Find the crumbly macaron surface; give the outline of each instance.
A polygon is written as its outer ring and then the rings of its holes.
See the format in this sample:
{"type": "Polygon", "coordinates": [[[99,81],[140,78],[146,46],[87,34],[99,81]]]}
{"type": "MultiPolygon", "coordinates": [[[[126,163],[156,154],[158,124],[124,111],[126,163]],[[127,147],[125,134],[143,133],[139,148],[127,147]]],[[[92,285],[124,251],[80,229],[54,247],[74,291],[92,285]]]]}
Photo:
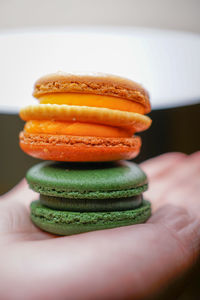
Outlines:
{"type": "Polygon", "coordinates": [[[140,194],[147,189],[147,178],[144,172],[134,163],[123,161],[118,162],[100,163],[90,163],[86,164],[76,163],[43,162],[32,167],[27,173],[26,178],[31,188],[37,192],[44,195],[72,198],[85,199],[103,199],[116,198],[131,197],[140,194]]]}
{"type": "Polygon", "coordinates": [[[34,201],[31,205],[31,218],[34,224],[44,230],[59,235],[68,235],[91,231],[118,227],[136,224],[145,222],[149,217],[151,213],[150,203],[143,200],[142,193],[147,190],[147,178],[145,174],[138,165],[131,162],[123,161],[116,161],[118,162],[95,163],[43,162],[32,167],[27,173],[26,178],[31,189],[40,194],[40,201],[34,201]]]}
{"type": "Polygon", "coordinates": [[[34,88],[33,96],[39,99],[42,95],[52,93],[67,93],[90,94],[95,95],[108,96],[125,99],[138,103],[142,104],[145,109],[145,113],[150,112],[150,105],[148,92],[139,84],[131,80],[117,76],[106,74],[99,74],[99,73],[90,75],[72,74],[60,72],[59,73],[51,74],[42,77],[36,81],[34,88]]]}
{"type": "Polygon", "coordinates": [[[149,202],[144,200],[142,206],[136,210],[129,210],[121,212],[100,212],[102,213],[96,212],[85,213],[75,212],[61,211],[53,210],[49,208],[45,207],[38,201],[33,201],[31,205],[32,213],[34,216],[42,219],[43,217],[47,221],[54,223],[75,224],[100,224],[98,225],[112,224],[116,222],[123,222],[128,219],[131,225],[134,221],[135,217],[139,216],[145,212],[149,213],[149,209],[150,205],[149,202]]]}
{"type": "Polygon", "coordinates": [[[90,231],[106,229],[137,224],[143,223],[150,217],[151,213],[151,204],[147,201],[143,201],[143,205],[138,208],[133,210],[106,212],[89,212],[85,213],[54,210],[42,205],[39,201],[35,201],[31,203],[31,218],[34,224],[44,230],[48,232],[60,235],[66,235],[77,234],[90,231]]]}

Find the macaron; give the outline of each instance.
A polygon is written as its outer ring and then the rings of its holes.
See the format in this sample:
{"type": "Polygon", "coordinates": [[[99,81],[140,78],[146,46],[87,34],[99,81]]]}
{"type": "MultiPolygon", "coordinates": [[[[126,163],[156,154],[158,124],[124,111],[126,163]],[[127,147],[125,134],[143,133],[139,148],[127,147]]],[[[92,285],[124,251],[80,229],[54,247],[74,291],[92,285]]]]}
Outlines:
{"type": "Polygon", "coordinates": [[[42,77],[35,83],[33,95],[39,100],[39,104],[28,106],[20,110],[20,116],[26,123],[24,129],[20,134],[20,147],[28,154],[34,157],[46,160],[77,162],[111,161],[123,159],[131,159],[138,155],[141,145],[141,139],[135,133],[148,129],[151,124],[151,119],[145,115],[150,109],[149,95],[143,87],[133,81],[119,77],[110,75],[76,75],[61,73],[57,73],[42,77]]]}
{"type": "Polygon", "coordinates": [[[80,233],[95,230],[111,228],[141,223],[145,222],[151,214],[151,207],[148,201],[143,200],[142,194],[147,188],[147,178],[145,174],[138,165],[131,162],[123,161],[118,162],[96,163],[77,163],[55,162],[43,162],[32,167],[27,173],[26,178],[31,189],[40,194],[40,201],[34,201],[31,205],[31,218],[34,224],[43,230],[60,235],[67,235],[80,233]]]}
{"type": "Polygon", "coordinates": [[[74,212],[54,210],[42,205],[39,201],[35,201],[31,203],[31,218],[34,224],[43,230],[53,234],[60,235],[70,235],[88,232],[91,231],[108,229],[125,226],[143,223],[150,217],[151,213],[150,202],[144,200],[142,204],[139,208],[133,210],[104,212],[74,212]]]}

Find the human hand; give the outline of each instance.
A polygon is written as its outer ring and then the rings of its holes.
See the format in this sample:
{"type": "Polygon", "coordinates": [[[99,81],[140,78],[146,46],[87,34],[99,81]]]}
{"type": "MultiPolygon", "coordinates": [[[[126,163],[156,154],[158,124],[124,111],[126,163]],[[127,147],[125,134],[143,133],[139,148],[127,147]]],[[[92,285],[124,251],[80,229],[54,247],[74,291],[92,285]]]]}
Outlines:
{"type": "Polygon", "coordinates": [[[43,232],[34,226],[30,221],[28,209],[30,202],[39,196],[35,193],[30,191],[24,181],[0,199],[0,264],[1,268],[0,275],[0,299],[31,300],[80,299],[145,299],[149,296],[155,294],[194,265],[199,254],[200,244],[200,152],[189,156],[178,153],[172,153],[163,155],[145,162],[141,166],[149,177],[150,187],[144,198],[152,200],[153,214],[146,224],[135,225],[65,237],[56,237],[50,234],[43,232]]]}

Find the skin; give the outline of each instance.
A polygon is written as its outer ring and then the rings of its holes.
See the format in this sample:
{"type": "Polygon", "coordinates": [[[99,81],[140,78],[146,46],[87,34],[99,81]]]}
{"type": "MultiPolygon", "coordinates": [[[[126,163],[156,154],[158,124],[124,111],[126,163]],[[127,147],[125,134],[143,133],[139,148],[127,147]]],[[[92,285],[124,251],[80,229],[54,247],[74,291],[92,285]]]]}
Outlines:
{"type": "Polygon", "coordinates": [[[196,264],[200,248],[200,203],[199,199],[200,191],[200,152],[189,156],[178,153],[169,153],[142,163],[142,167],[149,177],[150,188],[145,197],[153,202],[153,215],[146,224],[137,225],[76,235],[68,237],[57,237],[43,232],[32,225],[29,218],[28,207],[31,200],[37,198],[37,194],[30,191],[24,181],[0,199],[0,264],[1,268],[0,277],[0,298],[5,300],[10,299],[20,300],[27,299],[48,300],[61,299],[144,299],[148,296],[153,296],[162,290],[196,264]]]}

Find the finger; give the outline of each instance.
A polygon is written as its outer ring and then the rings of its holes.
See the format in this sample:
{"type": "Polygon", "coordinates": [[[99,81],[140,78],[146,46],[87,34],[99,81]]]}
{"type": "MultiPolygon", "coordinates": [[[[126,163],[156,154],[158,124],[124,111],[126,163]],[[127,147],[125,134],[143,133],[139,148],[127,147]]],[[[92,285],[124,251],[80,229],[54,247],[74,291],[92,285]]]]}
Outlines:
{"type": "Polygon", "coordinates": [[[148,160],[139,165],[142,167],[140,168],[142,168],[149,178],[151,180],[158,178],[169,169],[173,168],[180,163],[188,156],[184,155],[186,154],[173,152],[171,153],[167,153],[148,160]]]}
{"type": "Polygon", "coordinates": [[[169,177],[166,171],[165,177],[168,176],[168,182],[169,185],[174,186],[178,184],[182,184],[184,183],[186,184],[192,182],[195,177],[200,177],[200,152],[197,152],[187,157],[186,158],[180,165],[172,170],[168,170],[170,171],[170,175],[169,177]]]}
{"type": "Polygon", "coordinates": [[[189,255],[191,261],[188,261],[188,263],[195,259],[198,255],[200,250],[200,218],[195,216],[196,215],[192,213],[185,207],[172,204],[167,204],[159,208],[156,212],[147,222],[153,224],[156,226],[164,226],[169,232],[178,242],[180,247],[185,254],[189,255]]]}
{"type": "Polygon", "coordinates": [[[185,181],[177,183],[177,186],[169,191],[168,192],[165,197],[165,202],[170,204],[174,204],[185,208],[192,213],[197,217],[200,218],[200,180],[199,173],[196,175],[194,172],[194,176],[191,175],[189,180],[186,183],[185,181]]]}
{"type": "Polygon", "coordinates": [[[157,207],[157,202],[160,202],[160,198],[163,193],[163,188],[167,183],[165,177],[166,173],[168,175],[169,171],[172,172],[175,167],[177,168],[187,157],[185,154],[176,152],[172,152],[170,153],[166,153],[156,157],[148,160],[144,162],[140,165],[148,177],[148,181],[149,185],[148,190],[144,195],[145,198],[151,200],[152,204],[152,209],[153,213],[154,211],[157,207]]]}
{"type": "Polygon", "coordinates": [[[22,203],[15,201],[2,201],[0,204],[0,227],[1,237],[0,242],[3,246],[9,243],[26,241],[41,240],[47,239],[53,236],[40,230],[31,222],[29,208],[22,203]]]}
{"type": "Polygon", "coordinates": [[[30,219],[30,210],[29,208],[30,202],[38,197],[37,193],[32,192],[29,188],[25,180],[22,180],[19,184],[6,194],[1,197],[0,206],[0,224],[1,240],[5,244],[15,241],[21,241],[30,240],[28,241],[34,240],[47,239],[53,236],[40,230],[35,226],[32,223],[30,219]]]}
{"type": "Polygon", "coordinates": [[[186,202],[188,206],[191,204],[189,200],[190,198],[190,193],[194,194],[193,195],[194,202],[199,203],[198,199],[199,195],[200,177],[200,160],[199,153],[194,153],[193,155],[187,156],[175,167],[166,169],[167,170],[161,174],[155,181],[150,179],[149,190],[145,194],[146,197],[152,200],[153,206],[154,208],[167,203],[171,203],[178,204],[179,201],[182,205],[187,197],[188,201],[186,202]]]}

